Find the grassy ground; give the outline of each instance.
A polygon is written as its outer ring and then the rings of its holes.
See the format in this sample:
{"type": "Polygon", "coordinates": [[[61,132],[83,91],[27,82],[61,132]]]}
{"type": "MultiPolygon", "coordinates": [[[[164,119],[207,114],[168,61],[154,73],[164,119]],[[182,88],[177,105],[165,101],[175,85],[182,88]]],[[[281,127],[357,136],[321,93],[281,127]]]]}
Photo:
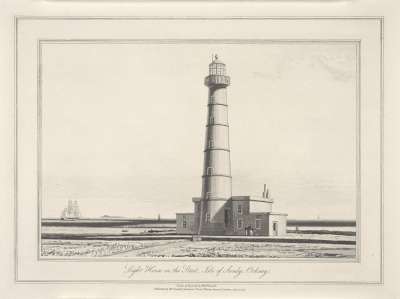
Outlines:
{"type": "Polygon", "coordinates": [[[355,258],[355,245],[321,244],[274,243],[250,242],[210,241],[193,242],[189,240],[156,240],[134,241],[110,241],[88,240],[43,240],[41,253],[43,257],[220,257],[251,258],[255,257],[262,258],[355,258]]]}

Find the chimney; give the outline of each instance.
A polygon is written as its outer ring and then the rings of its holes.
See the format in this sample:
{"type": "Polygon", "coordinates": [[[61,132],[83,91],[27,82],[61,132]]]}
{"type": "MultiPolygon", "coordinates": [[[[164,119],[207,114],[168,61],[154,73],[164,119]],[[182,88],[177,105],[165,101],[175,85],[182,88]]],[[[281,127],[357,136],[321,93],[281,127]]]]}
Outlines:
{"type": "Polygon", "coordinates": [[[264,198],[268,198],[268,194],[269,192],[266,186],[266,184],[264,184],[264,190],[262,196],[264,198]]]}

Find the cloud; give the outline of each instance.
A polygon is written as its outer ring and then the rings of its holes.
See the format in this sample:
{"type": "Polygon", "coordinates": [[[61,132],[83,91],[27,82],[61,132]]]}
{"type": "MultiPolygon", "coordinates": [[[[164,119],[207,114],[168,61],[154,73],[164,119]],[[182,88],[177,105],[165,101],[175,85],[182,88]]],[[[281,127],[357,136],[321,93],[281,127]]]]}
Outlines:
{"type": "Polygon", "coordinates": [[[313,72],[322,71],[329,75],[332,80],[343,82],[347,82],[355,78],[356,74],[356,49],[354,45],[337,48],[324,46],[316,49],[311,49],[307,47],[299,47],[295,50],[291,48],[284,48],[278,53],[274,53],[274,57],[269,57],[269,64],[263,71],[255,71],[252,73],[254,77],[272,80],[284,80],[292,76],[298,76],[300,71],[305,77],[308,71],[313,72]]]}

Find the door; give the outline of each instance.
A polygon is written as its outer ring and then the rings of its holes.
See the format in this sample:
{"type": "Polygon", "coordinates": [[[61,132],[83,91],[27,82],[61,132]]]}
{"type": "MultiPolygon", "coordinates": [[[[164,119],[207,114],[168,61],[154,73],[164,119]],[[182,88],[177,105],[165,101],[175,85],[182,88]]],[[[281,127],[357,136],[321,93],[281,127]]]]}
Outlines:
{"type": "Polygon", "coordinates": [[[277,222],[273,222],[273,236],[278,236],[278,223],[277,222]]]}
{"type": "Polygon", "coordinates": [[[225,226],[226,228],[229,224],[229,210],[225,209],[227,210],[224,210],[224,220],[225,226]]]}

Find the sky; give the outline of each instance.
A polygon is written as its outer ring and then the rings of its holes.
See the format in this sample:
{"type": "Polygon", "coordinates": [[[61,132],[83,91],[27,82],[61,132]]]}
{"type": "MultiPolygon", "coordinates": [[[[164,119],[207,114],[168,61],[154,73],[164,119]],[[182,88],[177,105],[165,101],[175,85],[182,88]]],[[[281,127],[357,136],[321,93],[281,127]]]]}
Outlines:
{"type": "Polygon", "coordinates": [[[231,82],[228,91],[231,157],[234,195],[261,195],[265,182],[275,202],[272,210],[287,213],[289,219],[356,219],[356,45],[352,43],[325,43],[208,44],[80,44],[76,43],[44,44],[42,51],[42,150],[42,217],[59,217],[68,200],[78,200],[83,217],[98,217],[104,215],[135,217],[156,217],[173,218],[177,212],[193,212],[192,197],[200,196],[207,104],[207,89],[203,84],[213,52],[226,63],[231,82]]]}

